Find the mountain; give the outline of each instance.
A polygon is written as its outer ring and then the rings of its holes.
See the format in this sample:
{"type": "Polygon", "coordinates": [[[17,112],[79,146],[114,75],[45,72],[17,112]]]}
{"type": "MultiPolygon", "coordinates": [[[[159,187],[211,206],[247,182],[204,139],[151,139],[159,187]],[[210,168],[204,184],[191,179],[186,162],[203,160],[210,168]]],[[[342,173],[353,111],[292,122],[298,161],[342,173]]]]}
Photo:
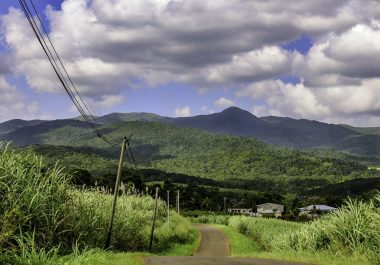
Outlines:
{"type": "MultiPolygon", "coordinates": [[[[290,149],[278,148],[251,138],[208,133],[202,130],[180,127],[165,123],[133,121],[109,124],[100,126],[99,129],[109,138],[119,143],[126,134],[133,134],[131,144],[135,158],[140,168],[151,168],[170,172],[217,180],[241,181],[259,179],[275,182],[279,185],[297,179],[302,179],[306,183],[308,179],[328,178],[328,183],[333,183],[358,176],[372,176],[380,172],[368,170],[366,166],[355,162],[332,158],[327,158],[290,149]]],[[[46,154],[53,162],[59,159],[67,167],[82,166],[86,169],[90,168],[94,171],[104,172],[104,167],[109,167],[109,163],[105,163],[104,159],[117,160],[120,152],[118,147],[110,146],[94,135],[92,131],[79,121],[68,125],[65,121],[61,126],[45,131],[29,131],[32,135],[31,142],[40,144],[40,154],[46,154]],[[72,149],[62,149],[63,145],[72,149]],[[50,153],[43,153],[50,148],[50,153]]],[[[109,171],[114,174],[115,167],[109,171]]],[[[26,127],[28,130],[32,127],[26,127]]]]}
{"type": "Polygon", "coordinates": [[[196,128],[215,133],[254,137],[268,143],[286,147],[299,148],[327,147],[334,148],[336,143],[348,137],[355,135],[360,135],[359,133],[343,126],[302,119],[298,120],[284,117],[274,117],[274,116],[259,118],[247,111],[235,107],[231,107],[219,113],[182,118],[178,118],[170,120],[171,123],[182,127],[196,128]]]}
{"type": "Polygon", "coordinates": [[[342,125],[342,126],[347,128],[353,131],[355,131],[361,134],[371,134],[380,135],[380,127],[355,127],[343,124],[342,125]]]}
{"type": "Polygon", "coordinates": [[[68,139],[75,136],[74,132],[75,132],[74,128],[81,129],[89,129],[88,125],[84,122],[78,120],[70,119],[62,119],[64,120],[44,121],[36,124],[18,128],[10,132],[5,133],[0,135],[0,140],[4,140],[13,142],[17,145],[22,146],[34,144],[39,144],[44,143],[46,135],[49,135],[50,132],[54,132],[57,137],[62,137],[68,139]],[[61,133],[62,131],[66,133],[67,129],[69,129],[68,134],[61,133]],[[71,127],[74,130],[70,130],[71,127]]]}
{"type": "Polygon", "coordinates": [[[3,134],[13,131],[17,129],[22,128],[27,126],[31,126],[40,124],[45,121],[41,120],[33,120],[27,121],[19,119],[14,119],[1,123],[0,124],[0,135],[3,134]]]}
{"type": "Polygon", "coordinates": [[[294,119],[286,119],[281,122],[275,124],[263,135],[257,135],[257,138],[266,142],[273,144],[284,146],[305,149],[303,148],[322,147],[330,147],[334,148],[335,144],[343,139],[353,135],[359,134],[341,126],[302,119],[298,120],[294,119]]]}
{"type": "MultiPolygon", "coordinates": [[[[357,178],[379,178],[380,172],[350,159],[331,157],[295,150],[276,147],[253,138],[231,135],[233,133],[251,133],[252,129],[264,132],[279,125],[274,125],[247,112],[234,108],[211,115],[197,116],[192,119],[184,118],[172,119],[158,122],[136,121],[124,121],[98,125],[99,131],[114,142],[119,143],[125,135],[133,135],[131,143],[138,170],[156,170],[181,175],[184,183],[187,176],[193,176],[194,180],[199,178],[222,182],[223,186],[283,193],[315,189],[357,178]],[[203,130],[181,126],[175,123],[185,121],[187,126],[203,125],[203,130]],[[230,127],[235,127],[239,131],[233,131],[230,127]],[[213,130],[212,134],[204,129],[213,130]],[[244,123],[248,118],[249,122],[244,123]]],[[[2,139],[12,141],[16,144],[44,156],[49,165],[54,165],[58,159],[67,170],[87,170],[100,183],[108,185],[113,178],[120,150],[117,146],[111,146],[97,137],[85,122],[73,119],[64,120],[46,121],[36,125],[27,126],[1,135],[2,139]]],[[[164,174],[158,174],[157,178],[162,181],[164,174]]],[[[311,123],[320,128],[320,123],[311,123]]]]}
{"type": "Polygon", "coordinates": [[[172,124],[183,127],[194,128],[205,130],[209,132],[234,135],[245,136],[257,136],[265,133],[271,128],[271,124],[255,116],[248,111],[242,110],[236,107],[231,107],[221,112],[208,115],[201,115],[192,117],[188,117],[171,119],[170,122],[172,124]]]}
{"type": "MultiPolygon", "coordinates": [[[[311,120],[272,116],[259,118],[247,111],[235,107],[231,107],[219,113],[189,117],[175,118],[166,117],[151,113],[113,113],[96,118],[97,122],[104,125],[109,125],[131,121],[150,122],[157,122],[172,125],[179,127],[200,129],[212,133],[239,136],[253,137],[261,141],[279,146],[300,149],[320,148],[327,149],[332,149],[354,155],[359,156],[371,157],[380,156],[380,128],[361,128],[344,125],[329,124],[311,120]]],[[[30,121],[14,120],[3,123],[0,123],[0,139],[8,139],[22,145],[42,142],[33,134],[52,128],[67,126],[84,126],[78,118],[70,120],[50,121],[30,121]]],[[[75,140],[73,134],[72,139],[75,140]]]]}
{"type": "Polygon", "coordinates": [[[116,122],[135,121],[141,121],[150,122],[163,121],[170,118],[160,116],[160,115],[155,114],[151,113],[144,113],[146,112],[138,113],[135,112],[131,113],[113,113],[100,117],[97,118],[97,121],[103,124],[108,124],[116,122]]]}

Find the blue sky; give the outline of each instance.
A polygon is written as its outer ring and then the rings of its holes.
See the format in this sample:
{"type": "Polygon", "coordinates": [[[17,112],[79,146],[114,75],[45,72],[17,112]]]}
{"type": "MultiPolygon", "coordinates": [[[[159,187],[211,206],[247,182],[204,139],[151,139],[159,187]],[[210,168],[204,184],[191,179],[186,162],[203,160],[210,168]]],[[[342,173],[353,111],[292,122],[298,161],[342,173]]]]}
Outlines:
{"type": "MultiPolygon", "coordinates": [[[[361,44],[351,43],[351,49],[342,49],[344,42],[353,39],[376,39],[378,32],[376,8],[368,14],[372,21],[364,20],[342,1],[332,4],[329,8],[311,3],[299,7],[295,1],[286,6],[277,0],[270,0],[275,8],[269,9],[253,1],[249,4],[241,0],[217,0],[214,5],[206,6],[201,0],[178,1],[176,6],[165,0],[133,0],[127,5],[122,1],[79,0],[51,1],[34,1],[39,13],[81,94],[97,116],[113,112],[152,112],[167,116],[182,116],[204,114],[220,111],[231,105],[243,108],[258,116],[274,115],[313,119],[335,123],[343,122],[360,125],[375,125],[380,122],[375,114],[380,106],[380,95],[375,90],[380,75],[374,74],[378,66],[377,62],[367,64],[364,68],[361,62],[369,58],[365,52],[365,41],[361,44]],[[220,11],[231,7],[238,15],[219,19],[220,11]],[[357,65],[348,66],[348,58],[355,58],[357,65]],[[264,15],[277,18],[269,21],[259,20],[264,15]],[[51,5],[54,11],[47,17],[47,5],[51,5]],[[353,97],[344,95],[344,90],[360,96],[353,97]],[[193,12],[195,6],[203,8],[201,12],[193,12]],[[347,104],[356,100],[358,104],[347,104]],[[350,21],[343,17],[351,16],[350,21]]],[[[0,102],[4,106],[9,105],[0,115],[0,121],[18,117],[23,118],[60,118],[76,116],[71,103],[49,68],[44,63],[29,28],[15,26],[24,23],[17,1],[1,1],[0,12],[2,27],[0,46],[0,58],[5,58],[0,66],[0,77],[4,80],[2,89],[12,97],[21,97],[22,102],[13,111],[10,102],[0,102]],[[31,48],[24,43],[30,41],[31,48]]],[[[374,56],[378,52],[375,47],[372,52],[374,56]]]]}

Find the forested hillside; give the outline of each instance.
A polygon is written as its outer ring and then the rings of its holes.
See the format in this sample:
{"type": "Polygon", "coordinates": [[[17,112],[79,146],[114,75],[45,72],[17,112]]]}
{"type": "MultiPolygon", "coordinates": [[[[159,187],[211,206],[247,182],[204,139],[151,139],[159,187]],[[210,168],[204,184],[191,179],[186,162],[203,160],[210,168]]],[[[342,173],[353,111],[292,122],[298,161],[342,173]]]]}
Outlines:
{"type": "MultiPolygon", "coordinates": [[[[279,146],[304,150],[317,148],[322,149],[330,149],[365,158],[372,157],[378,157],[380,160],[380,137],[378,128],[360,128],[344,125],[329,124],[311,120],[269,116],[260,118],[247,111],[235,107],[231,107],[221,112],[207,115],[200,115],[191,117],[175,118],[165,117],[150,113],[112,113],[100,117],[96,117],[96,123],[103,125],[110,125],[117,123],[130,121],[151,122],[156,122],[173,125],[185,128],[194,128],[217,134],[252,137],[261,141],[279,146]]],[[[38,121],[31,121],[13,120],[0,124],[0,139],[11,139],[19,144],[40,143],[39,139],[35,132],[39,133],[67,125],[78,127],[82,126],[79,122],[82,118],[75,118],[74,120],[38,121]],[[24,130],[23,127],[31,127],[24,130]]]]}
{"type": "MultiPolygon", "coordinates": [[[[356,162],[311,154],[289,149],[279,148],[261,142],[252,138],[212,134],[196,129],[178,127],[163,123],[133,121],[109,124],[101,126],[100,130],[110,138],[117,142],[125,135],[132,136],[131,142],[133,151],[139,168],[144,169],[150,168],[202,178],[229,181],[252,181],[265,180],[265,186],[270,187],[272,182],[285,188],[296,180],[304,180],[304,186],[311,178],[325,181],[315,183],[310,187],[319,187],[323,184],[331,184],[358,177],[375,177],[379,175],[377,170],[368,170],[366,166],[356,162]]],[[[8,134],[9,139],[16,143],[47,145],[34,147],[35,152],[47,156],[53,163],[57,158],[70,168],[88,170],[92,175],[99,176],[113,173],[119,153],[119,146],[109,146],[98,138],[81,121],[69,121],[52,122],[55,127],[44,125],[50,128],[42,130],[40,126],[30,126],[13,134],[8,134]]]]}

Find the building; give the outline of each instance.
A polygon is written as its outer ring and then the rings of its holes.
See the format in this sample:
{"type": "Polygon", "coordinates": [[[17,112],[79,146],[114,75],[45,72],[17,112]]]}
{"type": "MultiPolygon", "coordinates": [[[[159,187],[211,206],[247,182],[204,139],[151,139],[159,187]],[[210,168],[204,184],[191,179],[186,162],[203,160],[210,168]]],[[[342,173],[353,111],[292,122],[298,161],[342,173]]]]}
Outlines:
{"type": "Polygon", "coordinates": [[[228,213],[233,214],[241,214],[250,215],[254,212],[253,211],[252,209],[242,208],[229,208],[228,211],[228,213]]]}
{"type": "Polygon", "coordinates": [[[257,216],[268,216],[281,217],[284,211],[284,206],[279,204],[271,203],[267,203],[263,204],[257,205],[257,216]]]}
{"type": "Polygon", "coordinates": [[[338,211],[338,209],[330,206],[324,205],[309,205],[309,206],[301,208],[299,208],[300,212],[300,215],[314,215],[318,216],[320,214],[328,213],[338,211]]]}

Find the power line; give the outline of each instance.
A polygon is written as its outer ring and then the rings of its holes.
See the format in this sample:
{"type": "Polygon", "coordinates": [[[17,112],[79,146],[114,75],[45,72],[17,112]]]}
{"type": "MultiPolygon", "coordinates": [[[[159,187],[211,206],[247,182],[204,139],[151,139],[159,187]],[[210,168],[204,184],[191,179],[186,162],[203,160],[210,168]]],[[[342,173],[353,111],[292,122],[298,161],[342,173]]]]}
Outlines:
{"type": "Polygon", "coordinates": [[[80,95],[62,62],[62,61],[56,50],[46,29],[43,24],[41,19],[39,16],[34,4],[32,0],[29,0],[47,38],[55,54],[58,59],[61,66],[74,89],[76,93],[76,96],[71,89],[69,84],[66,79],[62,73],[60,68],[49,47],[44,38],[42,33],[39,28],[36,22],[28,5],[25,0],[18,0],[21,7],[34,33],[50,63],[59,80],[73,103],[80,113],[84,120],[97,136],[112,146],[116,144],[105,137],[98,129],[95,125],[97,122],[81,96],[80,95]],[[83,109],[82,104],[84,106],[89,114],[83,109]]]}
{"type": "Polygon", "coordinates": [[[57,57],[66,75],[74,89],[76,93],[79,97],[81,101],[95,123],[98,123],[96,119],[92,114],[90,110],[81,96],[78,91],[74,83],[68,73],[60,57],[57,52],[49,35],[40,17],[32,0],[30,0],[31,4],[36,15],[41,25],[41,26],[45,33],[48,39],[51,44],[55,54],[57,57]]]}

